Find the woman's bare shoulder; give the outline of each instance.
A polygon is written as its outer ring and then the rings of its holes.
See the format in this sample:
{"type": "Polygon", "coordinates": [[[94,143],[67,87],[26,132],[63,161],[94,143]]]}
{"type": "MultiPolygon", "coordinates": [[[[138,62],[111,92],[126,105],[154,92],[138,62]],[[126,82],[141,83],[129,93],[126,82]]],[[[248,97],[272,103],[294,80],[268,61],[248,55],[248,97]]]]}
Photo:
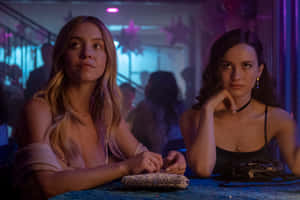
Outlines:
{"type": "Polygon", "coordinates": [[[41,142],[44,138],[46,131],[51,124],[52,122],[52,115],[51,110],[49,105],[44,99],[38,98],[33,98],[27,102],[24,108],[24,121],[26,125],[29,136],[33,141],[30,142],[41,142]]]}
{"type": "Polygon", "coordinates": [[[295,125],[295,122],[292,115],[285,110],[281,108],[277,107],[270,107],[269,112],[269,114],[271,125],[276,130],[280,132],[286,132],[286,130],[290,129],[294,129],[295,125]]]}
{"type": "Polygon", "coordinates": [[[292,121],[293,121],[293,119],[292,114],[289,113],[285,110],[279,107],[276,107],[270,106],[269,110],[270,116],[271,118],[277,122],[292,121]]]}
{"type": "Polygon", "coordinates": [[[43,107],[49,107],[49,105],[45,99],[40,97],[34,97],[30,99],[25,105],[26,108],[32,108],[39,107],[43,109],[43,107]]]}
{"type": "MultiPolygon", "coordinates": [[[[268,118],[272,119],[271,120],[271,121],[276,122],[285,121],[289,121],[293,120],[292,117],[292,115],[290,114],[285,110],[277,106],[272,106],[268,105],[267,108],[268,114],[268,118]]],[[[266,108],[266,104],[254,100],[256,107],[255,105],[256,110],[260,113],[264,113],[266,108]]]]}
{"type": "Polygon", "coordinates": [[[24,109],[24,110],[26,117],[30,116],[47,115],[51,115],[51,111],[50,106],[44,99],[40,98],[32,98],[25,104],[24,109]]]}

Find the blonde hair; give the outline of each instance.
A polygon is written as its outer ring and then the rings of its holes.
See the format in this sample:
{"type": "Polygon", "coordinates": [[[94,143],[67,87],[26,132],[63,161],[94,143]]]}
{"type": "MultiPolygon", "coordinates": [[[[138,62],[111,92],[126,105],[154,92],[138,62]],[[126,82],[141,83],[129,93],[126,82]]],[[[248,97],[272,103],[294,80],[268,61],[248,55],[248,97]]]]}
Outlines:
{"type": "Polygon", "coordinates": [[[104,126],[106,133],[106,138],[108,138],[111,131],[118,127],[121,120],[120,101],[120,92],[116,83],[117,69],[116,52],[114,43],[110,32],[100,20],[91,16],[79,16],[68,22],[61,30],[56,40],[53,53],[53,59],[51,76],[47,86],[41,93],[50,106],[51,111],[54,119],[54,123],[49,133],[50,143],[57,154],[61,150],[56,148],[59,146],[63,152],[64,156],[68,157],[72,156],[76,156],[77,152],[76,148],[71,141],[66,138],[65,128],[66,121],[70,120],[80,122],[72,113],[70,102],[66,94],[66,88],[67,78],[64,71],[64,56],[67,49],[71,34],[76,26],[83,23],[92,23],[98,27],[102,34],[105,46],[105,51],[107,55],[107,59],[105,69],[103,75],[98,80],[95,88],[91,97],[89,108],[94,123],[98,123],[101,121],[104,126]]]}

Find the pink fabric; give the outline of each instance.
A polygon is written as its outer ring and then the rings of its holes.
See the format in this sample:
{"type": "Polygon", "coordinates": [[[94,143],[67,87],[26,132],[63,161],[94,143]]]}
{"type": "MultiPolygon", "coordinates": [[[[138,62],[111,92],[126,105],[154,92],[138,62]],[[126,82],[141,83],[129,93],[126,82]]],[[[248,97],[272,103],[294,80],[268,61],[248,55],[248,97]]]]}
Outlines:
{"type": "MultiPolygon", "coordinates": [[[[128,158],[123,154],[118,146],[116,141],[115,136],[114,134],[111,134],[109,141],[108,139],[108,144],[107,146],[114,157],[118,159],[119,160],[124,160],[128,158]]],[[[148,151],[148,150],[143,144],[139,143],[134,153],[134,155],[136,155],[143,152],[148,151]]],[[[108,156],[106,153],[106,157],[108,160],[108,156]]]]}
{"type": "Polygon", "coordinates": [[[23,183],[25,180],[26,175],[33,173],[31,172],[40,171],[59,171],[63,170],[63,168],[57,159],[57,157],[48,144],[38,143],[33,143],[19,150],[16,154],[14,166],[15,170],[15,184],[17,185],[23,183]]]}
{"type": "MultiPolygon", "coordinates": [[[[15,166],[17,181],[21,181],[26,175],[36,171],[60,171],[68,169],[86,168],[84,160],[81,155],[76,156],[76,158],[70,158],[67,160],[58,156],[51,147],[48,143],[48,139],[45,139],[45,143],[33,143],[26,146],[21,149],[16,153],[15,166]]],[[[117,158],[119,160],[123,160],[128,159],[119,148],[115,138],[115,134],[111,134],[105,144],[105,163],[102,164],[108,164],[109,156],[108,152],[110,151],[113,157],[117,158]]],[[[72,116],[71,112],[66,112],[66,114],[58,117],[54,119],[54,123],[48,128],[45,138],[49,138],[50,135],[53,129],[60,123],[62,119],[67,118],[67,120],[71,120],[72,116]]],[[[142,144],[139,144],[136,150],[134,155],[147,150],[142,144]]],[[[34,98],[40,101],[46,103],[42,98],[34,98]]],[[[104,134],[99,134],[100,138],[104,134]]]]}
{"type": "Polygon", "coordinates": [[[19,150],[16,155],[16,163],[18,167],[18,168],[23,169],[22,170],[26,168],[26,166],[31,166],[31,168],[35,170],[44,169],[48,169],[51,171],[58,171],[62,170],[62,168],[58,161],[56,156],[49,145],[48,144],[38,143],[33,143],[19,150]]]}
{"type": "MultiPolygon", "coordinates": [[[[66,169],[83,168],[85,165],[73,165],[72,166],[72,162],[68,161],[69,165],[71,162],[71,164],[68,168],[67,163],[66,163],[59,159],[52,149],[49,144],[41,143],[33,143],[21,149],[16,153],[15,166],[16,172],[16,176],[18,180],[22,180],[26,175],[35,171],[61,171],[66,169]]],[[[109,149],[113,156],[120,160],[124,160],[127,158],[121,151],[118,146],[114,136],[111,136],[106,145],[109,149]]],[[[140,143],[137,147],[134,156],[140,153],[149,150],[140,143]]],[[[106,150],[106,164],[108,164],[108,158],[109,156],[106,150]]]]}

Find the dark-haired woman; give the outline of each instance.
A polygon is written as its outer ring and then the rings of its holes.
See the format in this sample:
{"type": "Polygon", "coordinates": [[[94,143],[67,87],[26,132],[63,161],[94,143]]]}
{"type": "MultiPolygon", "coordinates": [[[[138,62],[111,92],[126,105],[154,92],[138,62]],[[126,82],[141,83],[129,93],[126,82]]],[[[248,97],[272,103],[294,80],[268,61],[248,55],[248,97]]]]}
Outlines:
{"type": "Polygon", "coordinates": [[[178,86],[175,77],[171,72],[163,71],[156,71],[151,74],[145,89],[145,100],[138,104],[135,110],[130,113],[129,118],[132,128],[132,132],[138,140],[144,144],[149,150],[162,154],[166,152],[166,146],[169,141],[174,140],[182,139],[179,124],[179,118],[183,111],[184,107],[182,101],[180,101],[180,95],[178,86]]]}
{"type": "Polygon", "coordinates": [[[226,33],[215,42],[211,49],[209,62],[203,75],[203,82],[198,99],[198,104],[192,109],[184,113],[180,123],[185,143],[187,147],[187,152],[188,162],[194,172],[199,176],[205,177],[210,176],[213,172],[220,173],[233,162],[244,162],[256,160],[271,160],[269,144],[272,139],[275,139],[279,146],[280,150],[290,169],[296,175],[300,175],[300,152],[295,143],[296,126],[289,113],[278,107],[266,66],[263,60],[263,50],[260,42],[254,33],[237,29],[226,33]]]}

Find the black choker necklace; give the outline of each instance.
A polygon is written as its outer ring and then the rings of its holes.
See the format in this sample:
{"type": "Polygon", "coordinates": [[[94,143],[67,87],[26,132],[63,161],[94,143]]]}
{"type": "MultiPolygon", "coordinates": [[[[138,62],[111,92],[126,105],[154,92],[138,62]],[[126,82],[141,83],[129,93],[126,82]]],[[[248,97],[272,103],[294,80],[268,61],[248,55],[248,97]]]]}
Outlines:
{"type": "Polygon", "coordinates": [[[238,112],[239,112],[243,110],[250,104],[251,100],[251,97],[248,102],[240,108],[235,111],[238,112]]]}

